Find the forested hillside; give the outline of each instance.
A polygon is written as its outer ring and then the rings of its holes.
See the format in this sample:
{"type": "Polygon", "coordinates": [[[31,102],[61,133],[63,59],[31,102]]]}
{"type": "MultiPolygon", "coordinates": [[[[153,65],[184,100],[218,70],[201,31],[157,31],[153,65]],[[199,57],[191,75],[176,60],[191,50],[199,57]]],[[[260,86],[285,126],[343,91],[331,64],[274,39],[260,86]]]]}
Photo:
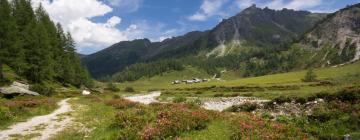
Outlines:
{"type": "MultiPolygon", "coordinates": [[[[307,16],[308,12],[297,12],[286,9],[278,11],[257,8],[253,6],[245,10],[238,15],[222,22],[213,30],[209,33],[208,38],[217,38],[220,45],[212,50],[200,50],[197,55],[188,55],[184,57],[178,58],[178,63],[185,65],[189,65],[203,69],[209,74],[215,74],[220,75],[221,70],[226,70],[239,71],[244,76],[259,76],[274,73],[285,72],[313,67],[321,67],[330,66],[357,61],[360,53],[359,36],[359,21],[360,15],[359,4],[350,6],[328,15],[322,20],[323,14],[311,14],[315,18],[311,19],[307,16]],[[303,27],[305,20],[313,24],[311,28],[303,27]],[[296,17],[293,20],[290,15],[296,17]],[[296,22],[300,19],[304,20],[296,22]],[[245,28],[250,26],[250,29],[245,28]],[[302,25],[301,27],[296,25],[302,25]]],[[[124,78],[124,74],[129,72],[129,68],[138,67],[138,64],[135,64],[115,75],[114,79],[118,81],[124,81],[135,80],[131,78],[124,78]]],[[[147,67],[142,64],[142,72],[131,74],[140,75],[146,72],[151,67],[147,67]]],[[[205,44],[213,44],[210,39],[205,44]]],[[[148,66],[151,66],[155,62],[148,62],[148,66]]],[[[174,55],[183,51],[176,50],[180,52],[174,51],[174,55]]],[[[169,66],[169,70],[176,70],[169,66]]]]}
{"type": "Polygon", "coordinates": [[[69,33],[64,32],[60,24],[55,24],[49,17],[49,16],[41,5],[35,10],[33,10],[30,0],[12,0],[10,4],[8,0],[0,0],[0,77],[2,82],[8,81],[7,77],[3,77],[2,68],[5,65],[10,66],[16,73],[30,82],[36,84],[42,84],[46,82],[57,82],[63,84],[70,84],[79,87],[83,85],[90,86],[91,84],[91,79],[81,63],[75,51],[75,43],[69,33]]]}
{"type": "MultiPolygon", "coordinates": [[[[259,8],[254,5],[234,16],[224,20],[211,30],[201,32],[197,31],[188,33],[182,36],[170,38],[160,42],[151,42],[147,39],[120,42],[106,49],[83,58],[83,63],[88,67],[90,72],[94,77],[99,78],[113,75],[118,72],[123,71],[127,71],[135,67],[140,67],[135,63],[141,63],[144,70],[136,75],[141,75],[147,71],[151,71],[152,68],[146,68],[146,63],[162,63],[157,61],[161,61],[169,59],[177,59],[184,65],[194,65],[205,69],[211,74],[218,73],[217,66],[224,66],[238,69],[241,61],[241,63],[248,63],[247,61],[251,59],[250,65],[262,65],[258,68],[265,67],[269,69],[262,69],[258,72],[245,74],[248,75],[257,75],[266,73],[273,67],[265,66],[262,61],[270,61],[268,58],[275,53],[288,49],[292,41],[300,38],[303,33],[310,29],[315,25],[317,21],[321,20],[326,14],[316,14],[304,11],[298,11],[286,9],[280,10],[274,10],[267,8],[259,8]],[[225,65],[222,61],[226,61],[225,65]]],[[[115,75],[120,76],[114,79],[123,79],[124,74],[130,71],[115,75]]],[[[171,65],[165,66],[163,62],[161,67],[168,67],[168,70],[174,70],[171,65]]],[[[253,68],[248,68],[250,72],[258,66],[248,66],[253,68]]],[[[147,76],[154,74],[145,74],[147,76]]]]}

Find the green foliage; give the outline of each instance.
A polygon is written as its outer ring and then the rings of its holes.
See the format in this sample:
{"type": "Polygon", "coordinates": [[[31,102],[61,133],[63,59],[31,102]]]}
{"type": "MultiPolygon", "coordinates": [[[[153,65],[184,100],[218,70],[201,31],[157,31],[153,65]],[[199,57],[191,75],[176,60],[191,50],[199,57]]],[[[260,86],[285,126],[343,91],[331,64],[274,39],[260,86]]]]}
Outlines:
{"type": "Polygon", "coordinates": [[[175,97],[173,100],[174,103],[181,103],[186,102],[187,98],[186,100],[186,97],[181,96],[179,97],[175,97]]]}
{"type": "Polygon", "coordinates": [[[140,63],[132,65],[126,68],[121,72],[115,75],[114,74],[114,79],[119,82],[130,81],[134,81],[139,79],[143,77],[151,77],[157,75],[163,74],[165,72],[173,70],[178,71],[183,70],[184,68],[182,64],[175,60],[160,60],[162,61],[158,61],[149,63],[140,63]]]}
{"type": "MultiPolygon", "coordinates": [[[[78,87],[83,85],[87,86],[91,86],[91,80],[87,72],[81,65],[79,58],[77,58],[74,47],[74,42],[72,39],[70,34],[65,34],[60,25],[56,26],[44,9],[41,5],[34,11],[29,0],[14,0],[11,5],[5,0],[0,0],[0,11],[0,66],[6,64],[15,70],[16,73],[21,76],[34,83],[41,83],[45,81],[53,81],[60,82],[64,84],[71,84],[78,87]]],[[[0,73],[0,78],[2,79],[2,73],[0,73]]]]}
{"type": "Polygon", "coordinates": [[[52,98],[41,96],[43,97],[36,97],[28,96],[26,97],[17,97],[13,99],[9,100],[0,98],[0,129],[4,129],[12,124],[16,122],[23,121],[24,121],[30,118],[30,117],[47,114],[56,109],[57,107],[56,100],[52,98]]]}
{"type": "Polygon", "coordinates": [[[123,90],[126,92],[135,92],[134,88],[130,87],[127,87],[123,90]]]}
{"type": "Polygon", "coordinates": [[[4,106],[0,106],[0,120],[7,120],[11,119],[12,116],[10,111],[9,108],[4,106]]]}
{"type": "Polygon", "coordinates": [[[255,103],[244,103],[246,104],[238,105],[234,105],[229,108],[226,109],[226,111],[233,112],[251,112],[257,109],[258,107],[259,106],[255,103]]]}
{"type": "Polygon", "coordinates": [[[318,81],[316,80],[317,76],[312,68],[308,69],[308,70],[303,80],[305,82],[311,82],[318,81]]]}
{"type": "Polygon", "coordinates": [[[107,85],[106,89],[114,92],[118,92],[121,90],[112,82],[108,82],[107,85]]]}
{"type": "Polygon", "coordinates": [[[291,125],[288,125],[282,124],[267,120],[264,120],[255,116],[251,114],[237,114],[236,116],[232,117],[231,122],[231,127],[232,133],[231,138],[232,140],[251,139],[258,139],[279,140],[283,140],[291,138],[294,139],[306,139],[307,135],[302,132],[297,128],[291,125]]]}
{"type": "Polygon", "coordinates": [[[31,86],[31,90],[37,92],[42,95],[49,96],[53,95],[55,91],[55,88],[50,86],[51,85],[41,84],[35,84],[31,86]]]}

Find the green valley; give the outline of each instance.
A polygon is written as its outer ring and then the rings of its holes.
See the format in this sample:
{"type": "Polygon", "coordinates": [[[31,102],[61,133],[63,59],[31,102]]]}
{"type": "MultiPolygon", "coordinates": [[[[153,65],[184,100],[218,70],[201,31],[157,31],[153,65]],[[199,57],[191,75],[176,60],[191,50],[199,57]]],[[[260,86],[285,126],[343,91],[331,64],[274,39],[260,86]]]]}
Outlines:
{"type": "Polygon", "coordinates": [[[179,1],[148,1],[126,0],[116,1],[86,0],[82,1],[60,0],[0,0],[0,140],[31,140],[35,139],[48,140],[343,140],[360,140],[360,4],[353,2],[334,2],[340,9],[332,13],[317,13],[313,11],[327,11],[311,4],[324,6],[321,0],[316,2],[291,0],[266,2],[250,1],[203,0],[199,10],[193,16],[185,16],[183,12],[193,10],[191,6],[199,3],[179,1]],[[164,19],[173,25],[155,22],[149,19],[164,19]],[[170,3],[178,6],[166,12],[161,11],[172,5],[161,5],[170,3]],[[94,50],[98,51],[89,55],[80,53],[94,50]],[[172,22],[177,16],[181,17],[176,23],[172,22]],[[147,39],[140,35],[152,34],[147,39]],[[187,31],[199,28],[200,31],[187,31]],[[170,27],[175,29],[163,30],[170,27]],[[210,25],[216,25],[205,29],[210,25]]]}

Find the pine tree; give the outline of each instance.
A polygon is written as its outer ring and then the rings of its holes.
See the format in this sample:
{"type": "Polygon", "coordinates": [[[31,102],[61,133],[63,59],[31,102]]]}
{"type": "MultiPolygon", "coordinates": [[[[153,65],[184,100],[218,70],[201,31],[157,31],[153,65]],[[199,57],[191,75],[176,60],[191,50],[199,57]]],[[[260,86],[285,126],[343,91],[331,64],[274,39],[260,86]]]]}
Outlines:
{"type": "Polygon", "coordinates": [[[7,35],[8,33],[8,23],[6,23],[10,20],[11,16],[10,17],[11,12],[11,8],[7,0],[0,0],[0,37],[0,82],[3,81],[4,78],[3,73],[3,69],[2,71],[3,64],[7,55],[4,53],[8,52],[6,51],[7,47],[6,41],[8,37],[7,35]]]}
{"type": "Polygon", "coordinates": [[[91,86],[92,81],[88,73],[81,64],[80,60],[76,54],[75,43],[70,34],[70,33],[65,34],[60,24],[55,25],[41,4],[34,12],[31,6],[31,0],[12,0],[12,4],[9,4],[8,0],[0,0],[0,71],[0,78],[3,79],[2,68],[3,64],[6,64],[13,68],[18,75],[25,77],[30,81],[38,85],[44,86],[44,89],[49,88],[43,85],[44,80],[49,82],[56,81],[65,84],[70,84],[79,87],[83,85],[91,86]]]}
{"type": "Polygon", "coordinates": [[[17,42],[16,33],[15,22],[12,15],[12,9],[10,3],[6,0],[0,0],[0,51],[0,81],[5,78],[4,77],[2,71],[3,64],[5,63],[9,63],[12,62],[12,65],[13,64],[18,63],[18,64],[22,62],[17,61],[18,53],[22,52],[18,50],[17,49],[17,42]],[[11,61],[15,61],[16,62],[13,62],[11,61]]]}

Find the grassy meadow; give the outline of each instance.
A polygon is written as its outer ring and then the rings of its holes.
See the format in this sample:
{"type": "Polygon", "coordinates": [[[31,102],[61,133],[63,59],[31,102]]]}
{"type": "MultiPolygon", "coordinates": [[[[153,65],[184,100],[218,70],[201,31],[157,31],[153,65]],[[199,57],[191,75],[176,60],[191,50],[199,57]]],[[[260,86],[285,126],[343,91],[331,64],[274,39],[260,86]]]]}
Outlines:
{"type": "Polygon", "coordinates": [[[360,62],[355,63],[339,67],[333,67],[314,69],[317,76],[317,82],[301,82],[307,71],[305,70],[283,73],[267,75],[258,77],[242,78],[243,77],[234,78],[234,72],[225,72],[220,80],[212,79],[208,82],[195,84],[178,84],[174,85],[170,83],[175,80],[190,79],[194,77],[201,78],[209,78],[213,77],[205,74],[207,73],[198,70],[192,67],[180,72],[172,72],[150,78],[143,78],[139,81],[122,83],[118,84],[119,88],[123,89],[127,87],[132,87],[138,92],[146,92],[154,90],[160,90],[169,93],[162,96],[185,96],[206,97],[221,96],[234,96],[238,95],[249,96],[253,96],[262,98],[271,99],[281,96],[308,96],[318,92],[327,91],[333,92],[360,82],[359,78],[360,72],[360,62]],[[233,90],[241,88],[244,90],[233,90]]]}

